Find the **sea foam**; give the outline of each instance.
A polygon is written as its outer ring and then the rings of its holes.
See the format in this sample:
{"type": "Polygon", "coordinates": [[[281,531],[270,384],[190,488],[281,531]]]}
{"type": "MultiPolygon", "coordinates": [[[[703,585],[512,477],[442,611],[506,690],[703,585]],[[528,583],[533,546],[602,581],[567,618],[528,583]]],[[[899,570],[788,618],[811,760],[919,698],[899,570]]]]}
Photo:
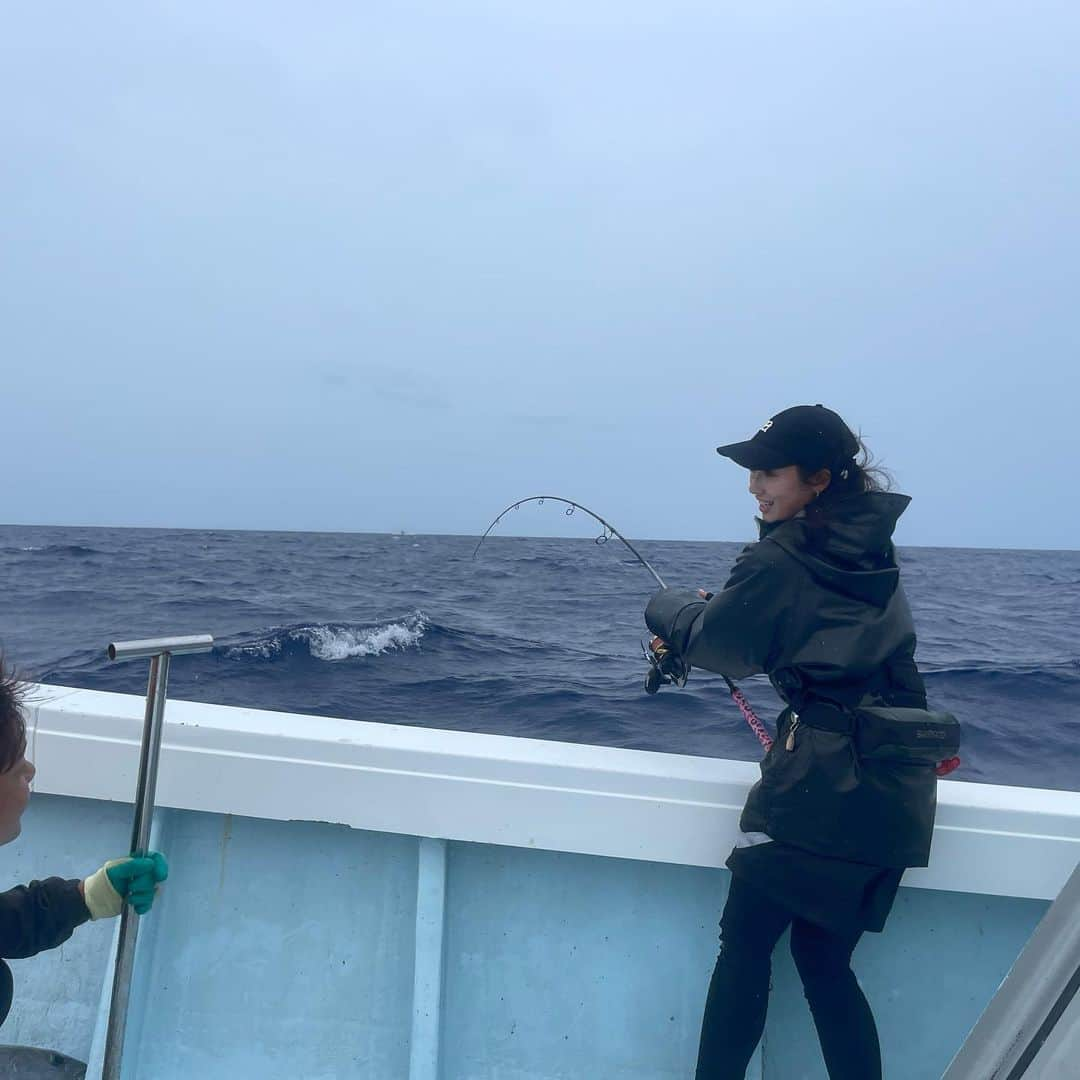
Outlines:
{"type": "Polygon", "coordinates": [[[401,622],[393,622],[372,628],[349,628],[325,626],[317,626],[310,629],[308,640],[311,655],[317,659],[333,662],[352,658],[381,655],[387,651],[404,649],[417,646],[422,638],[427,627],[423,613],[418,612],[401,622]]]}

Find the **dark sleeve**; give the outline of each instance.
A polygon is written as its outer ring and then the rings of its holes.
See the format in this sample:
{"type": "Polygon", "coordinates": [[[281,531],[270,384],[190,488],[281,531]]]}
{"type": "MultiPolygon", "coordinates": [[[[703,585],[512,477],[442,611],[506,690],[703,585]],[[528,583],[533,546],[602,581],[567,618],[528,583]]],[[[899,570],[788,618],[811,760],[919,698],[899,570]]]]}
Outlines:
{"type": "Polygon", "coordinates": [[[662,590],[653,596],[646,610],[646,623],[653,632],[665,640],[690,664],[737,679],[769,670],[778,628],[790,606],[797,585],[789,571],[790,557],[777,545],[766,540],[747,546],[739,557],[723,589],[706,603],[690,591],[662,590]]]}
{"type": "Polygon", "coordinates": [[[19,886],[0,894],[0,958],[24,958],[55,947],[67,940],[75,929],[90,917],[81,893],[78,880],[66,880],[54,877],[41,881],[33,881],[27,886],[19,886]]]}
{"type": "Polygon", "coordinates": [[[915,708],[928,708],[924,682],[914,660],[915,641],[913,635],[911,640],[887,661],[886,665],[890,689],[889,702],[894,705],[915,708]]]}

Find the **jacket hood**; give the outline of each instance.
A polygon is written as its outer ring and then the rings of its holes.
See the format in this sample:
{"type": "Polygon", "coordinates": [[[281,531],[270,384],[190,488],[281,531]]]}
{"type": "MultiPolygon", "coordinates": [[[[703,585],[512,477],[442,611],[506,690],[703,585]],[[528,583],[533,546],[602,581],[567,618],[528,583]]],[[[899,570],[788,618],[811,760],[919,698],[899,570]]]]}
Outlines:
{"type": "Polygon", "coordinates": [[[772,525],[760,522],[762,538],[775,542],[805,566],[816,580],[827,589],[885,608],[898,586],[899,574],[892,537],[898,520],[910,502],[909,496],[886,492],[869,492],[820,502],[810,507],[805,515],[772,525]]]}

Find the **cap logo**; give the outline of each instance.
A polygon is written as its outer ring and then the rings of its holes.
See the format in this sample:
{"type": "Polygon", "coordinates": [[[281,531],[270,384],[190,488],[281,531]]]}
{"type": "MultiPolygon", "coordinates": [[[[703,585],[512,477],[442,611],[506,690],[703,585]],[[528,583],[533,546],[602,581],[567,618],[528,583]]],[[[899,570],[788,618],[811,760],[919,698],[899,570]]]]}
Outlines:
{"type": "Polygon", "coordinates": [[[770,419],[758,430],[762,433],[767,432],[773,425],[774,421],[770,419]]]}

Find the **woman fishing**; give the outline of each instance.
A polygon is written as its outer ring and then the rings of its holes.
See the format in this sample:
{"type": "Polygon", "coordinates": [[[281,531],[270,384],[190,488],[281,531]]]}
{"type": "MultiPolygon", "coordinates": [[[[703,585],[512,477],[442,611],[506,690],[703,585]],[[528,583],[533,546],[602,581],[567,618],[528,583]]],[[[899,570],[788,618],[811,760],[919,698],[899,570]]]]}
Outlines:
{"type": "Polygon", "coordinates": [[[758,503],[760,539],[744,549],[723,589],[718,594],[661,589],[645,610],[660,670],[685,672],[697,666],[735,679],[764,672],[785,702],[773,743],[742,813],[739,838],[726,863],[733,875],[721,922],[721,948],[707,996],[699,1048],[696,1080],[742,1080],[765,1026],[773,948],[790,926],[791,946],[831,1080],[874,1080],[882,1075],[875,1019],[849,963],[863,932],[883,930],[905,866],[927,864],[934,815],[936,779],[933,763],[917,745],[916,726],[932,741],[943,735],[953,718],[926,712],[925,688],[913,658],[916,640],[891,537],[909,497],[888,492],[883,477],[868,466],[865,448],[836,413],[818,404],[779,412],[748,440],[719,447],[717,452],[749,470],[749,491],[758,503]]]}

